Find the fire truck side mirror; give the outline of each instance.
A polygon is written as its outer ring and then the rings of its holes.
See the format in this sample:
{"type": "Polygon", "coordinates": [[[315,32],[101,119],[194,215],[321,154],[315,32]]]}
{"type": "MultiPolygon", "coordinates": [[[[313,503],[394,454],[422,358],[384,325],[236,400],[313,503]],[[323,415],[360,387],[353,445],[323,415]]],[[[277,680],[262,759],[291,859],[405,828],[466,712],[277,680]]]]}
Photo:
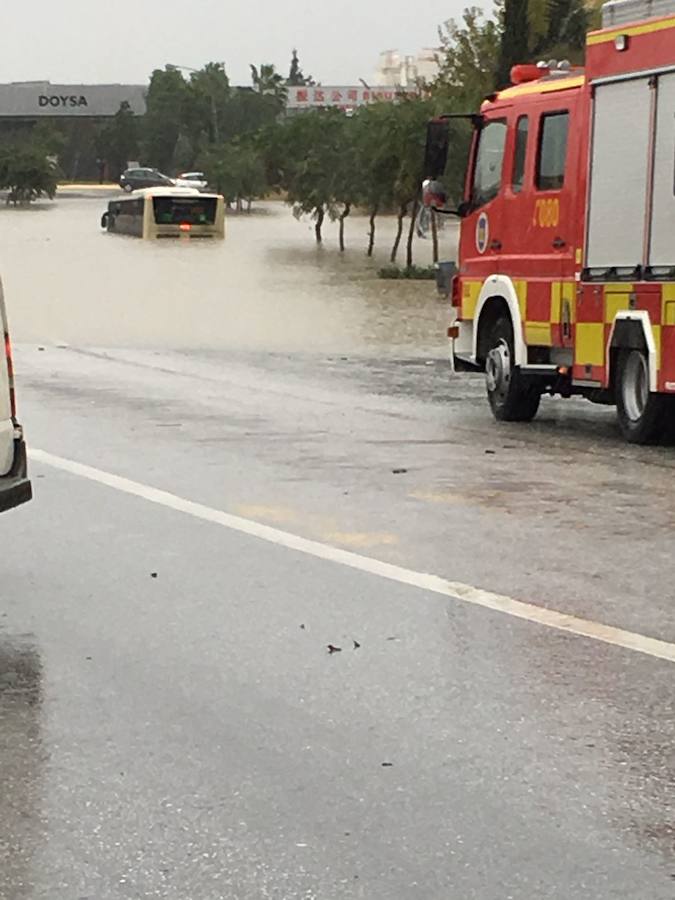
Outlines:
{"type": "Polygon", "coordinates": [[[449,123],[447,118],[435,118],[428,123],[426,141],[424,165],[424,174],[427,179],[439,179],[444,175],[447,163],[449,144],[449,123]]]}

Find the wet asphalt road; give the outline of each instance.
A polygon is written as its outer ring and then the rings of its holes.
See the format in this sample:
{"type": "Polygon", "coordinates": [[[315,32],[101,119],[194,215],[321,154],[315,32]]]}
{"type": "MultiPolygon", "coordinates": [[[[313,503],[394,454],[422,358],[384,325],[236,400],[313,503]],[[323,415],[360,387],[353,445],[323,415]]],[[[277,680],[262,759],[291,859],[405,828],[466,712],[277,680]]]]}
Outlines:
{"type": "MultiPolygon", "coordinates": [[[[6,552],[0,618],[0,899],[5,900],[219,900],[362,898],[366,900],[672,900],[675,896],[675,731],[673,663],[591,639],[570,635],[276,545],[34,460],[35,502],[0,519],[6,552]]],[[[611,411],[579,402],[546,401],[534,426],[495,426],[487,412],[479,379],[450,379],[447,365],[427,340],[419,353],[369,354],[365,345],[336,341],[334,350],[245,346],[224,348],[114,347],[114,325],[109,343],[20,340],[16,352],[20,408],[32,447],[333,547],[438,576],[675,643],[672,542],[675,519],[675,450],[629,448],[618,439],[611,411]]]]}
{"type": "MultiPolygon", "coordinates": [[[[314,559],[36,463],[32,466],[38,500],[1,522],[11,546],[0,622],[2,749],[0,896],[8,898],[342,898],[672,898],[675,894],[673,850],[673,663],[553,631],[314,559]]],[[[536,429],[496,428],[478,402],[482,387],[470,380],[449,385],[443,364],[253,355],[23,348],[16,354],[22,377],[22,412],[34,447],[333,545],[673,640],[671,568],[666,555],[673,507],[669,451],[629,451],[616,440],[611,419],[589,406],[548,404],[536,429]],[[639,505],[640,489],[653,484],[661,501],[639,505]]]]}

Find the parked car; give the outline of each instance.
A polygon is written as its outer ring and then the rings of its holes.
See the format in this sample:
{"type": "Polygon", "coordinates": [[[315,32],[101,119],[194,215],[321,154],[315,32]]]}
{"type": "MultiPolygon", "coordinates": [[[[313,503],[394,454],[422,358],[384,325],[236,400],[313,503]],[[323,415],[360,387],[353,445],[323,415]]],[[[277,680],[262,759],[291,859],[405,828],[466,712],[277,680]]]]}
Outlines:
{"type": "Polygon", "coordinates": [[[174,181],[154,168],[130,168],[123,173],[120,178],[119,184],[125,191],[130,192],[137,189],[162,186],[163,187],[174,186],[174,181]]]}
{"type": "Polygon", "coordinates": [[[23,431],[16,417],[14,379],[11,346],[2,286],[0,282],[0,325],[3,329],[5,353],[0,355],[0,512],[8,510],[30,500],[32,496],[31,483],[27,475],[27,457],[23,431]]]}
{"type": "Polygon", "coordinates": [[[192,187],[202,191],[208,190],[208,180],[204,172],[186,172],[178,175],[174,181],[176,186],[183,187],[192,187]]]}

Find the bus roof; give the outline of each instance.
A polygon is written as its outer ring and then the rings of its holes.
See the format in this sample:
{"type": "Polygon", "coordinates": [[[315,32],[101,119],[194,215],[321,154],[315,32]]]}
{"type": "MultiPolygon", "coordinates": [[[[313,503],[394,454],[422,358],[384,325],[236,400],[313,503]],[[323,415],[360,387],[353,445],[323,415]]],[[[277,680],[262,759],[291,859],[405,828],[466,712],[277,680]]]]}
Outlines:
{"type": "Polygon", "coordinates": [[[205,193],[195,188],[181,187],[154,187],[135,190],[125,197],[118,198],[121,200],[136,198],[140,196],[145,197],[170,197],[197,196],[205,198],[217,198],[221,195],[214,193],[205,193]]]}

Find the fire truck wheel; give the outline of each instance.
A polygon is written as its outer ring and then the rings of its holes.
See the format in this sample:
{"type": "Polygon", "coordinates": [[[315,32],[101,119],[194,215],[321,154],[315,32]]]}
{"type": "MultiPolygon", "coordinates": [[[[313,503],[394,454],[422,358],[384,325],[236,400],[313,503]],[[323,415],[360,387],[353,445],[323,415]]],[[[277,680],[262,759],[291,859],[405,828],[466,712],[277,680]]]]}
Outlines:
{"type": "Polygon", "coordinates": [[[485,365],[487,393],[489,402],[494,416],[498,421],[531,421],[537,413],[542,392],[535,385],[526,382],[514,367],[514,345],[512,324],[508,317],[502,316],[496,322],[491,332],[485,365]]]}
{"type": "Polygon", "coordinates": [[[617,361],[617,384],[616,397],[619,426],[625,439],[631,443],[642,444],[654,443],[660,439],[664,430],[666,414],[665,399],[663,395],[649,392],[649,369],[646,355],[641,350],[634,349],[621,351],[617,361]]]}

